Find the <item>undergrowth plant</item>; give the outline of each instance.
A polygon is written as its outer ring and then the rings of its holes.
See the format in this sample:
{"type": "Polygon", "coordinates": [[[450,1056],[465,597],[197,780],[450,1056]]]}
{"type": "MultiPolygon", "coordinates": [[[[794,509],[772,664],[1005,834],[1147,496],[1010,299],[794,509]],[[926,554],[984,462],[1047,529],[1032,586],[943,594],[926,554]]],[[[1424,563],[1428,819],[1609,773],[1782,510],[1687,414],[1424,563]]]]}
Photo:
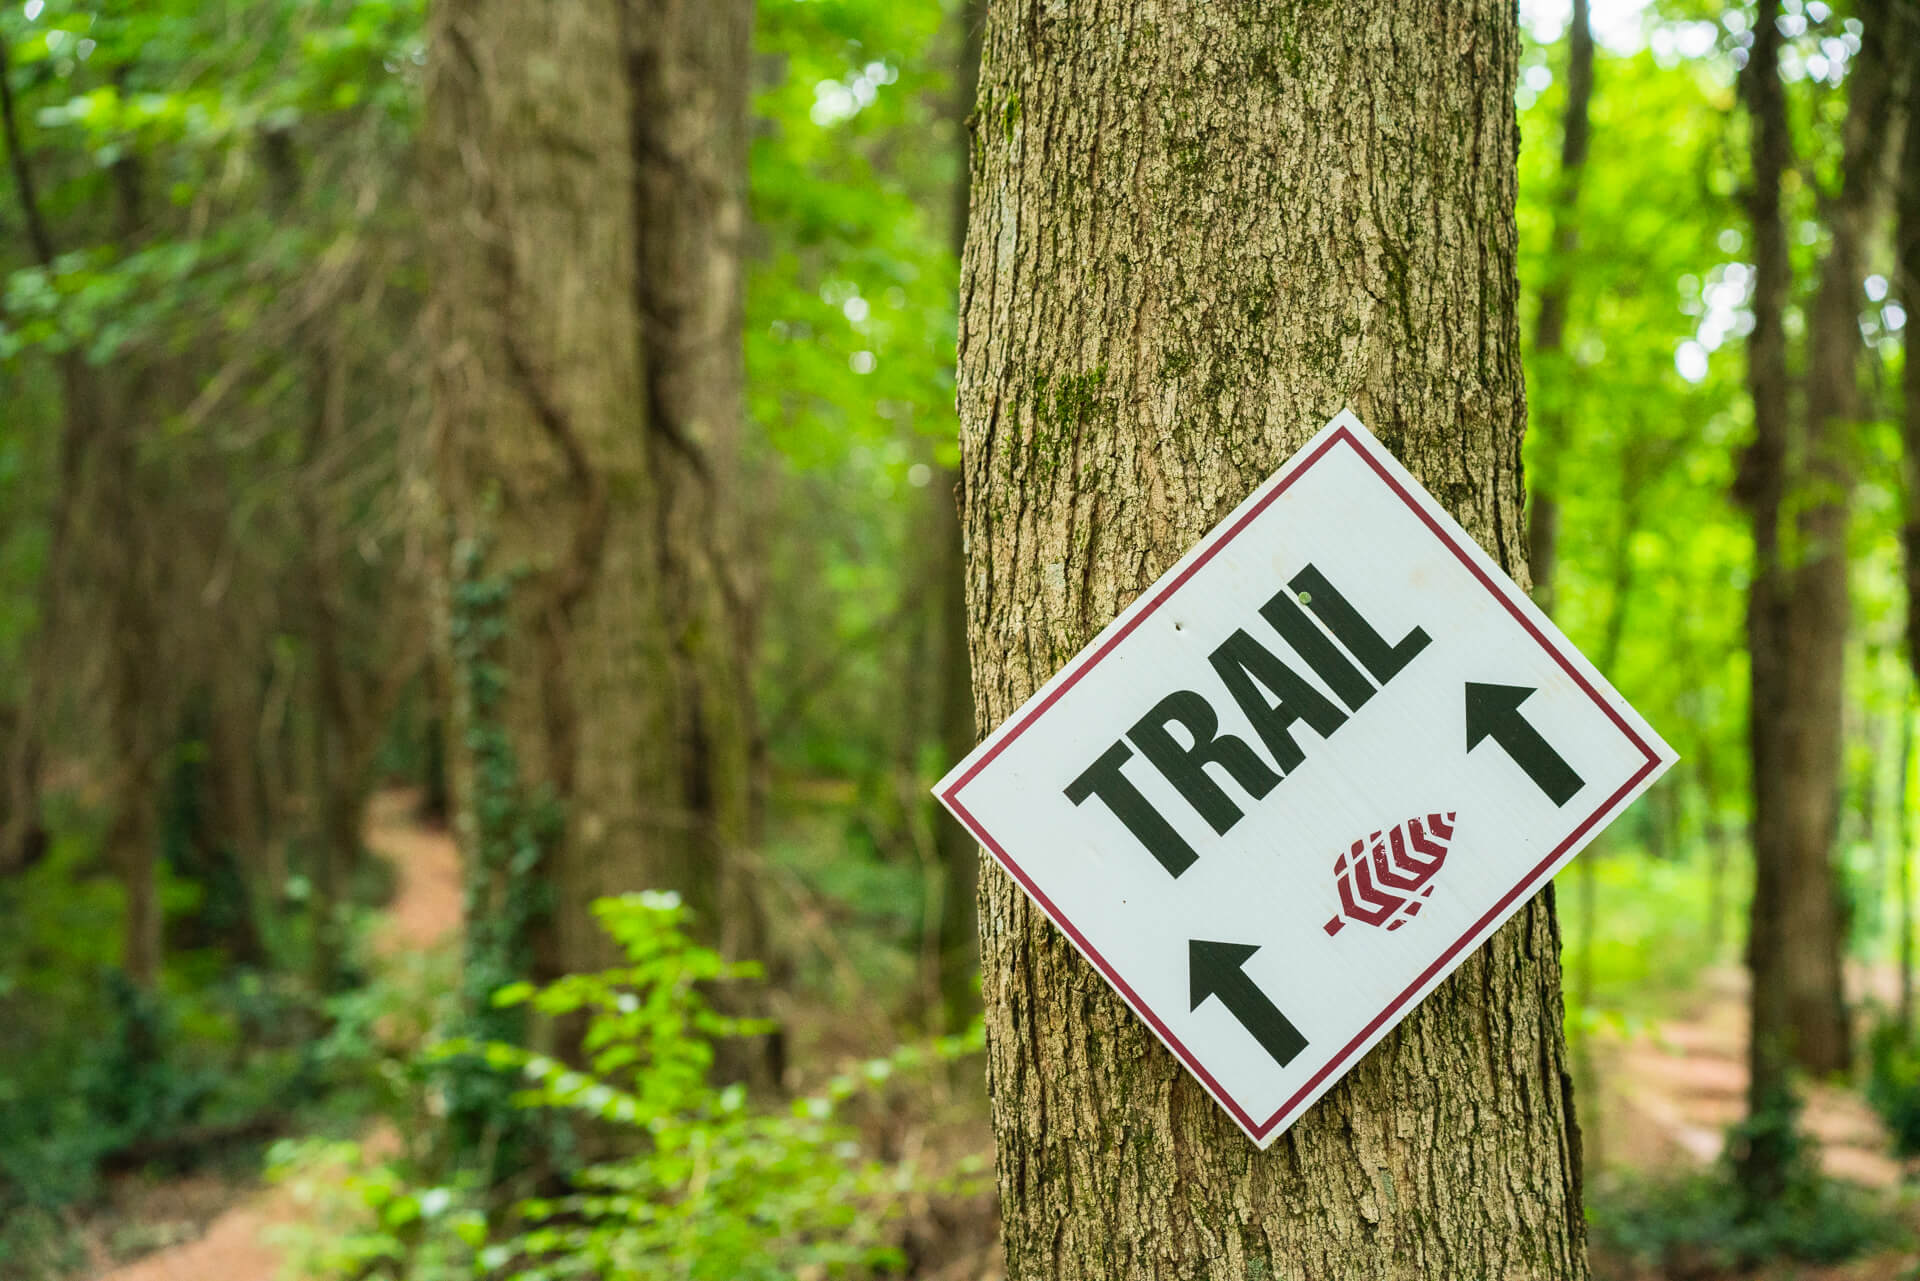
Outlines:
{"type": "Polygon", "coordinates": [[[1908,1234],[1893,1207],[1874,1191],[1827,1177],[1820,1170],[1814,1145],[1799,1131],[1797,1100],[1778,1113],[1744,1121],[1728,1133],[1728,1154],[1709,1169],[1654,1176],[1613,1177],[1600,1181],[1588,1195],[1588,1216],[1597,1259],[1623,1256],[1673,1279],[1744,1273],[1777,1260],[1816,1264],[1836,1263],[1903,1241],[1908,1234]],[[1763,1133],[1786,1145],[1785,1182],[1779,1197],[1758,1205],[1750,1204],[1735,1170],[1736,1155],[1763,1133]]]}
{"type": "Polygon", "coordinates": [[[1876,1027],[1870,1041],[1870,1072],[1866,1095],[1887,1126],[1897,1155],[1904,1157],[1920,1154],[1920,1043],[1895,1019],[1886,1019],[1876,1027]]]}
{"type": "Polygon", "coordinates": [[[608,1154],[567,1171],[554,1194],[499,1204],[475,1169],[428,1172],[415,1163],[379,1159],[358,1144],[290,1144],[275,1153],[278,1173],[312,1207],[311,1224],[290,1238],[292,1276],[325,1279],[555,1281],[578,1276],[623,1281],[736,1281],[885,1272],[902,1261],[886,1235],[893,1209],[922,1177],[911,1167],[889,1165],[864,1150],[841,1105],[901,1074],[976,1050],[980,1031],[904,1047],[830,1080],[823,1089],[777,1110],[756,1106],[743,1085],[713,1080],[714,1047],[721,1039],[764,1032],[764,1023],[721,1015],[708,998],[712,986],[754,976],[756,966],[726,961],[685,934],[686,910],[674,894],[641,893],[600,900],[594,907],[601,923],[626,954],[626,965],[537,987],[523,982],[503,988],[492,998],[502,1008],[523,1007],[538,1018],[585,1022],[580,1066],[509,1043],[448,1040],[427,1053],[436,1060],[475,1055],[522,1083],[511,1102],[524,1112],[575,1117],[585,1147],[608,1154]]]}

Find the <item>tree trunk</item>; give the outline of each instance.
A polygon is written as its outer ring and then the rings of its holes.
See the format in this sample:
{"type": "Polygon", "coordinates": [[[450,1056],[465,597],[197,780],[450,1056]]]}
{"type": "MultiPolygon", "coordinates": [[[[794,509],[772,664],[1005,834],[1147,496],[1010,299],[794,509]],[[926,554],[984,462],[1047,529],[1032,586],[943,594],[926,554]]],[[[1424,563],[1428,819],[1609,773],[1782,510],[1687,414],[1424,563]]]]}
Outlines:
{"type": "Polygon", "coordinates": [[[1718,963],[1727,931],[1728,877],[1738,836],[1722,818],[1722,797],[1711,734],[1700,736],[1696,760],[1699,793],[1705,814],[1704,831],[1708,845],[1708,888],[1705,929],[1707,954],[1718,963]]]}
{"type": "Polygon", "coordinates": [[[531,939],[540,976],[613,964],[618,955],[588,912],[595,897],[649,887],[680,890],[732,951],[757,951],[761,926],[741,868],[756,825],[746,664],[750,594],[733,561],[741,388],[739,240],[743,232],[749,6],[608,0],[551,5],[446,0],[433,9],[425,171],[434,203],[431,309],[438,345],[435,424],[440,496],[469,567],[445,588],[457,623],[462,592],[502,592],[500,629],[471,660],[500,682],[498,707],[476,707],[470,681],[457,672],[448,758],[458,833],[481,891],[471,902],[476,919],[499,906],[510,868],[477,866],[509,818],[538,839],[536,878],[552,888],[552,908],[531,939]],[[503,735],[505,755],[476,753],[476,729],[503,735]]]}
{"type": "Polygon", "coordinates": [[[1755,879],[1748,947],[1752,986],[1748,1138],[1737,1162],[1752,1206],[1769,1204],[1783,1189],[1793,1062],[1822,1073],[1845,1070],[1851,1056],[1841,970],[1844,922],[1832,853],[1838,820],[1843,739],[1843,684],[1848,613],[1846,544],[1852,484],[1850,419],[1857,411],[1859,262],[1890,99],[1885,78],[1891,6],[1865,4],[1863,48],[1850,69],[1842,189],[1830,207],[1831,238],[1809,320],[1810,350],[1799,431],[1795,432],[1785,322],[1792,278],[1781,186],[1794,158],[1779,66],[1778,0],[1761,0],[1742,88],[1751,122],[1751,180],[1748,201],[1755,246],[1754,328],[1748,343],[1748,383],[1754,406],[1755,436],[1742,458],[1736,491],[1753,519],[1756,558],[1749,599],[1750,703],[1755,879]]]}
{"type": "Polygon", "coordinates": [[[230,852],[245,897],[248,916],[247,939],[265,961],[264,938],[270,934],[285,887],[274,878],[268,851],[271,841],[266,824],[258,737],[262,718],[258,674],[246,663],[215,673],[208,698],[209,827],[216,847],[230,852]]]}
{"type": "Polygon", "coordinates": [[[94,531],[95,555],[107,594],[107,744],[110,754],[108,803],[111,814],[105,844],[107,856],[119,873],[126,897],[122,967],[135,985],[149,991],[158,985],[161,971],[163,914],[160,899],[156,818],[162,783],[158,670],[153,657],[159,622],[151,595],[147,537],[142,514],[147,506],[140,482],[135,422],[118,416],[103,444],[94,495],[102,527],[94,531]]]}
{"type": "Polygon", "coordinates": [[[306,426],[300,491],[301,565],[304,587],[302,606],[308,653],[311,702],[308,714],[313,758],[315,840],[312,852],[310,914],[314,934],[309,977],[315,992],[330,993],[340,975],[345,951],[345,909],[360,851],[360,784],[354,765],[357,736],[341,615],[345,597],[337,570],[345,551],[328,477],[333,464],[332,443],[344,427],[344,369],[325,337],[306,343],[310,412],[306,426]]]}
{"type": "MultiPolygon", "coordinates": [[[[1903,333],[1904,415],[1902,421],[1905,508],[1903,530],[1907,600],[1906,638],[1909,663],[1915,678],[1912,689],[1920,689],[1920,361],[1916,361],[1913,335],[1920,322],[1920,53],[1920,13],[1909,6],[1896,11],[1902,27],[1894,33],[1893,47],[1906,50],[1905,133],[1895,197],[1896,274],[1908,317],[1903,333]]],[[[1901,1017],[1903,1028],[1912,1029],[1912,981],[1913,911],[1907,878],[1910,874],[1912,785],[1908,766],[1903,764],[1901,799],[1901,1017]]],[[[1912,691],[1903,704],[1903,741],[1910,751],[1913,732],[1912,691]]]]}
{"type": "Polygon", "coordinates": [[[1573,0],[1566,75],[1566,99],[1547,279],[1541,290],[1534,337],[1535,375],[1554,369],[1553,393],[1535,405],[1530,430],[1536,437],[1536,467],[1528,502],[1528,561],[1533,580],[1532,597],[1542,610],[1552,614],[1555,604],[1561,459],[1567,453],[1565,398],[1564,336],[1573,256],[1578,246],[1577,206],[1590,142],[1590,108],[1594,76],[1594,49],[1588,0],[1573,0]]]}
{"type": "Polygon", "coordinates": [[[1900,772],[1897,790],[1895,876],[1898,981],[1896,1015],[1903,1037],[1911,1037],[1913,1029],[1914,914],[1912,896],[1913,787],[1914,715],[1910,691],[1903,700],[1900,716],[1901,728],[1900,772]]]}
{"type": "MultiPolygon", "coordinates": [[[[1604,843],[1597,841],[1586,849],[1573,868],[1580,942],[1573,960],[1570,986],[1571,1004],[1582,1014],[1569,1039],[1575,1078],[1582,1091],[1581,1106],[1592,1105],[1583,1131],[1585,1160],[1594,1171],[1605,1169],[1605,1118],[1596,1102],[1603,1097],[1603,1082],[1587,1029],[1595,992],[1594,962],[1598,928],[1598,863],[1604,855],[1604,843]]],[[[1606,620],[1595,662],[1601,672],[1611,677],[1617,670],[1636,575],[1632,547],[1640,526],[1643,455],[1631,449],[1622,452],[1620,484],[1621,507],[1610,557],[1612,571],[1606,620]]],[[[1535,529],[1529,524],[1530,546],[1535,529]]]]}
{"type": "Polygon", "coordinates": [[[1810,343],[1800,429],[1794,432],[1784,319],[1791,277],[1780,186],[1792,160],[1788,119],[1777,67],[1779,41],[1771,0],[1762,4],[1744,84],[1752,121],[1753,173],[1749,200],[1756,245],[1755,328],[1749,343],[1749,378],[1757,430],[1741,466],[1741,495],[1753,517],[1756,551],[1749,624],[1756,882],[1748,953],[1754,988],[1752,1106],[1782,1097],[1785,1061],[1825,1074],[1845,1070],[1852,1059],[1841,963],[1845,924],[1834,854],[1841,789],[1845,655],[1849,608],[1846,547],[1853,482],[1851,424],[1858,411],[1860,256],[1889,107],[1885,57],[1891,8],[1863,6],[1864,44],[1851,72],[1841,190],[1829,209],[1831,237],[1808,322],[1810,343]]]}
{"type": "MultiPolygon", "coordinates": [[[[1116,0],[993,0],[987,29],[975,139],[972,217],[963,277],[960,397],[973,654],[982,723],[1004,717],[1341,407],[1349,404],[1511,573],[1526,574],[1518,456],[1524,416],[1514,269],[1516,15],[1509,4],[1417,0],[1367,7],[1200,5],[1162,16],[1116,0]]],[[[1537,897],[1266,1153],[1260,1153],[1010,880],[997,869],[984,875],[979,896],[991,1090],[1009,1278],[1586,1277],[1578,1146],[1564,1064],[1558,937],[1549,897],[1537,897]]]]}
{"type": "MultiPolygon", "coordinates": [[[[346,431],[347,368],[330,334],[317,331],[324,320],[297,327],[293,345],[304,374],[308,411],[301,438],[302,452],[296,502],[301,545],[295,568],[301,581],[299,625],[306,641],[308,702],[307,721],[311,765],[314,829],[310,859],[308,912],[313,932],[308,979],[315,993],[330,993],[341,975],[345,950],[345,911],[360,857],[361,772],[357,766],[362,739],[378,731],[360,724],[345,647],[349,630],[343,619],[347,594],[340,575],[346,544],[338,509],[343,500],[334,483],[336,442],[346,431]]],[[[262,156],[275,209],[290,216],[300,197],[303,180],[291,137],[284,129],[263,133],[262,156]]]]}
{"type": "MultiPolygon", "coordinates": [[[[927,489],[938,597],[934,612],[938,629],[937,738],[944,769],[959,762],[977,743],[966,600],[965,549],[958,508],[961,485],[959,474],[942,466],[927,489]]],[[[974,982],[979,969],[978,926],[976,907],[982,852],[977,842],[945,808],[934,804],[935,842],[942,879],[939,973],[939,989],[944,1027],[950,1031],[964,1026],[980,1009],[974,982]]],[[[985,0],[968,0],[960,7],[961,38],[956,72],[955,115],[962,147],[972,135],[967,122],[975,108],[986,10],[985,0]]],[[[962,156],[951,225],[956,256],[964,253],[970,192],[967,155],[962,156]]]]}
{"type": "Polygon", "coordinates": [[[656,551],[665,604],[678,821],[656,822],[651,844],[675,852],[681,866],[668,869],[731,956],[762,956],[766,926],[747,857],[758,845],[761,805],[754,757],[756,736],[750,666],[759,587],[742,554],[747,543],[741,489],[752,480],[740,461],[744,425],[743,244],[748,226],[746,199],[752,0],[626,0],[625,14],[637,189],[638,285],[651,472],[656,479],[656,551]]]}
{"type": "Polygon", "coordinates": [[[1859,326],[1864,254],[1890,104],[1885,61],[1892,5],[1863,3],[1859,12],[1868,24],[1861,56],[1851,69],[1842,188],[1829,213],[1830,240],[1809,317],[1809,349],[1805,393],[1805,424],[1789,506],[1796,508],[1796,547],[1782,567],[1790,582],[1786,640],[1789,679],[1786,762],[1787,786],[1781,815],[1788,832],[1790,868],[1784,945],[1789,955],[1789,999],[1795,1058],[1816,1074],[1846,1072],[1852,1059],[1842,966],[1847,924],[1835,854],[1843,789],[1846,644],[1849,630],[1848,537],[1860,401],[1857,378],[1864,349],[1859,326]]]}
{"type": "Polygon", "coordinates": [[[1749,744],[1753,806],[1751,833],[1755,866],[1746,959],[1751,974],[1748,1111],[1750,1132],[1735,1152],[1745,1196],[1755,1206],[1771,1204],[1782,1191],[1791,1137],[1781,1123],[1793,1107],[1784,906],[1789,884],[1786,831],[1781,820],[1786,775],[1782,735],[1790,670],[1785,649],[1785,586],[1780,565],[1779,529],[1788,455],[1788,379],[1784,314],[1791,283],[1791,265],[1781,201],[1781,182],[1792,161],[1783,87],[1779,77],[1778,0],[1760,0],[1753,43],[1741,85],[1752,132],[1748,208],[1754,247],[1753,329],[1747,343],[1747,380],[1754,411],[1754,436],[1739,462],[1738,496],[1751,513],[1755,546],[1754,571],[1749,590],[1747,636],[1750,659],[1749,744]]]}
{"type": "MultiPolygon", "coordinates": [[[[137,986],[150,990],[159,985],[163,950],[156,820],[163,781],[162,738],[176,722],[168,706],[175,695],[163,680],[157,555],[160,536],[140,457],[141,415],[149,411],[155,379],[139,365],[119,378],[114,401],[103,419],[88,504],[94,523],[86,532],[88,558],[105,597],[107,738],[110,759],[106,854],[121,875],[126,899],[122,968],[137,986]]],[[[124,156],[111,166],[120,244],[125,253],[134,251],[146,227],[145,174],[138,158],[124,156]]]]}
{"type": "MultiPolygon", "coordinates": [[[[76,553],[76,514],[85,468],[105,427],[96,383],[78,350],[57,357],[61,388],[62,419],[52,499],[47,517],[48,547],[36,594],[36,629],[28,645],[26,679],[19,708],[0,759],[0,872],[18,869],[42,856],[52,839],[42,823],[42,792],[46,729],[53,716],[70,595],[69,582],[76,553]]],[[[35,261],[44,269],[53,270],[58,248],[42,211],[36,178],[23,145],[18,106],[11,92],[11,51],[0,34],[0,133],[4,134],[13,186],[35,261]]]]}

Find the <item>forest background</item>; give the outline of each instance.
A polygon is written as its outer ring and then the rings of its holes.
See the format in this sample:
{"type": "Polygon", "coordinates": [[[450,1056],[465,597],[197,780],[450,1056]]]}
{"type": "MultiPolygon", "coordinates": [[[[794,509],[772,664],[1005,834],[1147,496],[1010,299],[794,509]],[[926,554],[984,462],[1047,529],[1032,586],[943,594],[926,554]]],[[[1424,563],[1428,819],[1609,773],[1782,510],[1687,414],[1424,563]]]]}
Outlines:
{"type": "MultiPolygon", "coordinates": [[[[593,167],[551,140],[563,121],[598,136],[595,67],[504,86],[454,0],[8,0],[0,21],[0,1049],[0,1277],[88,1276],[197,1232],[264,1174],[311,1194],[280,1228],[296,1276],[483,1276],[622,1256],[669,1275],[991,1275],[997,1264],[971,915],[977,852],[933,807],[926,789],[973,739],[955,489],[955,306],[971,131],[1019,129],[1018,103],[974,105],[979,12],[935,0],[778,0],[602,42],[671,65],[633,167],[653,293],[611,284],[593,167]],[[439,832],[459,848],[444,910],[465,926],[391,942],[409,839],[439,832]],[[538,215],[553,192],[538,257],[499,267],[490,218],[538,215]],[[570,440],[572,415],[640,400],[631,441],[570,440]],[[623,328],[633,368],[592,386],[578,353],[623,328]],[[600,777],[633,756],[638,797],[601,807],[600,777]],[[554,153],[511,172],[475,164],[480,149],[554,153]],[[604,598],[570,582],[569,566],[627,576],[604,598]],[[209,1177],[219,1190],[186,1208],[160,1194],[209,1177]],[[594,649],[625,628],[651,637],[623,656],[594,649]]],[[[1905,334],[1920,281],[1920,169],[1910,117],[1920,20],[1904,3],[1524,3],[1519,269],[1530,417],[1526,461],[1535,598],[1681,753],[1682,763],[1560,879],[1568,1010],[1599,1268],[1681,1275],[1856,1256],[1915,1265],[1903,1158],[1920,1147],[1920,1054],[1912,1040],[1915,697],[1908,629],[1917,405],[1905,334]],[[1778,997],[1797,1062],[1774,1095],[1747,1079],[1749,992],[1778,997]],[[1760,1192],[1718,1156],[1728,1126],[1735,1159],[1775,1129],[1798,1136],[1789,1179],[1760,1192]],[[1782,764],[1783,744],[1826,735],[1837,750],[1782,764]]],[[[1064,420],[1087,388],[1037,389],[1064,420]]]]}

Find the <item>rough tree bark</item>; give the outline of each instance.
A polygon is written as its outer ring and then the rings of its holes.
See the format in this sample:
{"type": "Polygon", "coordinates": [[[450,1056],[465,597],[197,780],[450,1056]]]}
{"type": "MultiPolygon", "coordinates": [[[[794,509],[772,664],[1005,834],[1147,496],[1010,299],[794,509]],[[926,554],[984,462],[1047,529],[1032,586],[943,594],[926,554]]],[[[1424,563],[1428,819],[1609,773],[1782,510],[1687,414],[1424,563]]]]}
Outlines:
{"type": "MultiPolygon", "coordinates": [[[[596,896],[647,887],[679,889],[734,953],[757,951],[760,931],[740,863],[755,826],[746,659],[749,596],[732,558],[741,386],[739,241],[743,231],[749,3],[697,5],[688,0],[588,0],[560,5],[488,0],[445,0],[433,8],[425,172],[433,204],[431,313],[440,355],[434,374],[438,485],[454,537],[480,550],[475,573],[506,587],[505,628],[493,654],[507,682],[499,719],[513,747],[523,798],[558,801],[564,828],[539,870],[555,901],[534,945],[540,975],[611,963],[616,958],[587,910],[596,896]]],[[[468,707],[457,707],[447,742],[457,828],[470,849],[477,829],[476,796],[468,707]]]]}
{"type": "MultiPolygon", "coordinates": [[[[1419,0],[1346,6],[993,0],[976,115],[971,222],[964,266],[960,380],[970,612],[980,724],[999,722],[1342,405],[1351,406],[1512,574],[1526,576],[1519,452],[1524,414],[1514,268],[1516,14],[1508,3],[1419,0]]],[[[1006,875],[985,873],[979,897],[991,1091],[1010,1278],[1585,1278],[1578,1144],[1564,1064],[1558,936],[1549,899],[1534,900],[1266,1153],[1258,1152],[1006,875]]]]}

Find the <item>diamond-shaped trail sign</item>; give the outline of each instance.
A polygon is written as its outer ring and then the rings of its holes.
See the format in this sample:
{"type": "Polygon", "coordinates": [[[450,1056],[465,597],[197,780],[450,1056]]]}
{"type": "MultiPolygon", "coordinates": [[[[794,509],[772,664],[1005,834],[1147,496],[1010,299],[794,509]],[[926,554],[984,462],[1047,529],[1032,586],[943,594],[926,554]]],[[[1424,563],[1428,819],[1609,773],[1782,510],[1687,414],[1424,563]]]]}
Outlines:
{"type": "Polygon", "coordinates": [[[1343,412],[1118,617],[939,784],[935,792],[1259,1145],[1270,1143],[1677,758],[1671,749],[1352,414],[1343,412]]]}

